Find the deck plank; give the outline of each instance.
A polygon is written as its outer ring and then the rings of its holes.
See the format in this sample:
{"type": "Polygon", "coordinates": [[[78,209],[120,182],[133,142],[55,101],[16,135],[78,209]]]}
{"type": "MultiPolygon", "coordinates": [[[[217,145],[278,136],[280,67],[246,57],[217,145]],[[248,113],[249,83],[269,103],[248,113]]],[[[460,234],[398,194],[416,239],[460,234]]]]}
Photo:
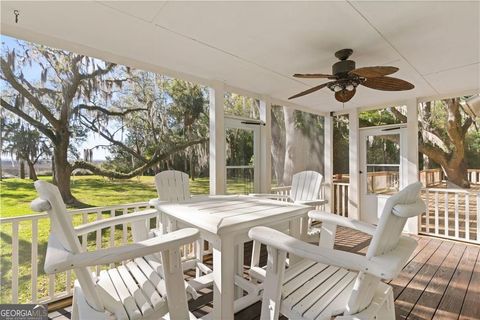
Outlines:
{"type": "MultiPolygon", "coordinates": [[[[479,246],[424,236],[414,236],[418,241],[418,245],[399,277],[390,282],[396,294],[395,306],[397,310],[397,319],[445,319],[480,320],[480,263],[479,246]],[[450,247],[450,252],[444,252],[450,247]]],[[[335,248],[365,255],[370,239],[367,235],[338,228],[335,248]]],[[[212,289],[206,288],[201,291],[202,296],[195,301],[190,301],[190,309],[198,318],[212,311],[212,289]]],[[[235,320],[255,320],[260,318],[261,303],[259,302],[235,314],[235,320]]],[[[247,270],[250,261],[252,244],[248,243],[244,246],[245,262],[244,270],[247,270]]],[[[70,312],[61,310],[57,313],[51,313],[51,317],[62,317],[70,318],[70,312]]],[[[261,256],[261,265],[265,265],[267,256],[265,249],[262,245],[261,256]]],[[[204,260],[207,265],[212,263],[212,255],[207,255],[204,260]]],[[[194,276],[194,272],[189,272],[186,278],[194,276]]],[[[279,319],[287,319],[283,317],[279,319]]]]}
{"type": "Polygon", "coordinates": [[[395,309],[397,318],[404,319],[406,318],[414,306],[416,302],[420,297],[431,280],[453,247],[453,243],[449,242],[443,242],[427,261],[403,290],[396,300],[396,307],[395,309]]]}
{"type": "Polygon", "coordinates": [[[476,319],[480,318],[480,253],[478,254],[475,266],[474,271],[471,278],[463,304],[460,315],[459,320],[476,319]]]}
{"type": "Polygon", "coordinates": [[[417,320],[428,319],[432,318],[454,273],[466,248],[466,245],[456,242],[446,258],[433,276],[431,280],[419,299],[418,300],[408,316],[408,319],[417,320]]]}
{"type": "Polygon", "coordinates": [[[456,269],[454,274],[434,315],[434,318],[439,320],[457,318],[460,313],[469,282],[478,256],[479,250],[479,246],[468,246],[463,255],[461,260],[456,269]]]}
{"type": "Polygon", "coordinates": [[[435,239],[430,239],[429,244],[419,251],[413,258],[404,268],[398,276],[398,277],[388,283],[393,287],[394,297],[396,299],[408,285],[415,276],[426,262],[442,243],[442,241],[435,239]]]}

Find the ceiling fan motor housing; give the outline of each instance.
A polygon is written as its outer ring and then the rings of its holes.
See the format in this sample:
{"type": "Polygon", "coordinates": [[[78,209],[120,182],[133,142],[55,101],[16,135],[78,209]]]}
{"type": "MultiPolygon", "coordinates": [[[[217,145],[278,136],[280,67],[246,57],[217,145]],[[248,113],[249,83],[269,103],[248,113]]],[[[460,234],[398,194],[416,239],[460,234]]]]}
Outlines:
{"type": "Polygon", "coordinates": [[[355,61],[351,60],[343,60],[341,61],[336,62],[338,63],[333,64],[332,69],[332,74],[337,76],[340,75],[348,75],[348,72],[355,69],[355,61]]]}

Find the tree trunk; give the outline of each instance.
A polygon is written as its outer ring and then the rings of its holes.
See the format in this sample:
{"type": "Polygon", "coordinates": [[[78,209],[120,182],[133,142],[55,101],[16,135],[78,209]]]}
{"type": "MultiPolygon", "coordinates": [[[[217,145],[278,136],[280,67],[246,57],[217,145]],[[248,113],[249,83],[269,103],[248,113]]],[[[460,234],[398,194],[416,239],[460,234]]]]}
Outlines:
{"type": "Polygon", "coordinates": [[[55,165],[55,159],[54,155],[52,155],[51,162],[52,179],[52,182],[56,185],[57,183],[56,182],[55,165]]]}
{"type": "Polygon", "coordinates": [[[449,165],[445,167],[444,168],[447,175],[447,177],[448,181],[462,188],[470,188],[470,183],[468,179],[467,168],[466,164],[464,160],[461,161],[461,162],[449,165]]]}
{"type": "Polygon", "coordinates": [[[55,170],[56,184],[62,196],[63,200],[66,204],[73,205],[78,204],[78,202],[72,194],[70,185],[71,179],[71,167],[68,161],[68,154],[69,138],[68,134],[64,134],[66,135],[57,138],[58,143],[54,147],[54,166],[55,170]]]}
{"type": "Polygon", "coordinates": [[[38,179],[34,165],[34,163],[30,161],[27,161],[27,162],[29,169],[29,179],[34,180],[32,181],[37,181],[38,179]]]}
{"type": "Polygon", "coordinates": [[[19,174],[21,179],[25,179],[25,164],[23,160],[20,160],[19,163],[19,174]]]}
{"type": "Polygon", "coordinates": [[[195,172],[194,157],[194,150],[192,146],[191,149],[189,153],[189,159],[190,173],[190,177],[192,180],[193,182],[195,179],[195,172]]]}
{"type": "Polygon", "coordinates": [[[273,159],[272,163],[274,170],[275,176],[277,181],[277,185],[280,186],[284,185],[283,182],[284,165],[285,147],[285,138],[281,129],[279,121],[274,114],[272,117],[272,128],[271,126],[272,133],[272,137],[271,152],[273,159]]]}
{"type": "Polygon", "coordinates": [[[294,113],[295,111],[293,108],[283,107],[284,112],[285,126],[286,133],[285,146],[285,160],[283,178],[283,183],[286,185],[291,185],[292,177],[296,170],[294,159],[295,155],[296,136],[295,121],[294,113]]]}

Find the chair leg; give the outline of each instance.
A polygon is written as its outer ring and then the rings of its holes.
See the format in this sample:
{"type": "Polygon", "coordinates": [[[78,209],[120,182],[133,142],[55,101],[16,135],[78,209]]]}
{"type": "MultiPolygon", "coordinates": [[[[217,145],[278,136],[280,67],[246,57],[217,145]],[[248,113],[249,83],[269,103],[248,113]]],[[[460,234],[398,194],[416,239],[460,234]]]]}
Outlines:
{"type": "MultiPolygon", "coordinates": [[[[195,241],[195,258],[198,259],[199,262],[203,264],[204,252],[204,240],[202,239],[195,241]]],[[[198,263],[197,265],[196,270],[196,277],[198,277],[202,276],[202,270],[198,267],[198,263]]]]}
{"type": "Polygon", "coordinates": [[[380,308],[378,312],[377,319],[395,320],[395,308],[394,303],[393,290],[390,289],[385,300],[383,304],[380,308]]]}
{"type": "Polygon", "coordinates": [[[86,299],[80,286],[76,284],[74,288],[73,300],[72,305],[72,320],[81,320],[85,319],[94,320],[105,320],[106,316],[104,311],[98,311],[91,307],[86,300],[86,299]]]}

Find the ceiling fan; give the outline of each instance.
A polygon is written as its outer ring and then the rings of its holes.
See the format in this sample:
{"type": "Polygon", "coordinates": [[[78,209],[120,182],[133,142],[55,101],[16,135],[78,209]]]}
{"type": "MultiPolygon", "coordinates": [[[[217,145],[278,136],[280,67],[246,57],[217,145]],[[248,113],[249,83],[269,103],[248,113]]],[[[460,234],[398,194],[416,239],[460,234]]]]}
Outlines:
{"type": "Polygon", "coordinates": [[[353,53],[353,49],[343,49],[336,52],[334,56],[341,60],[332,65],[332,75],[326,74],[294,74],[293,76],[297,78],[323,78],[332,80],[299,93],[288,98],[293,99],[312,93],[326,87],[335,93],[335,99],[340,102],[347,102],[355,95],[357,86],[360,85],[373,89],[387,91],[401,91],[414,89],[414,85],[404,80],[386,76],[392,74],[400,70],[396,67],[390,66],[379,66],[356,68],[354,60],[347,60],[353,53]]]}

